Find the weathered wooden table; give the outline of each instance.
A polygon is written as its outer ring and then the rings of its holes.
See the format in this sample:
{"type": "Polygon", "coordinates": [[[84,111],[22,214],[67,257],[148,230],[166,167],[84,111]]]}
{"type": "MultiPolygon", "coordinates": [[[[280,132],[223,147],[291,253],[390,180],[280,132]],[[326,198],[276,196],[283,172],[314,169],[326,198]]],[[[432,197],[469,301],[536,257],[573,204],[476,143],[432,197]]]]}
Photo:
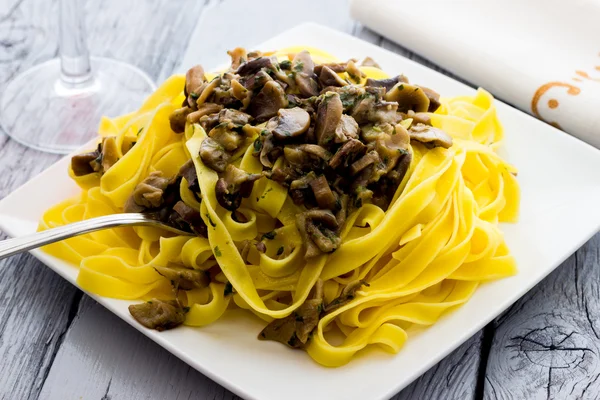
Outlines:
{"type": "MultiPolygon", "coordinates": [[[[22,255],[0,262],[0,398],[5,399],[230,399],[236,397],[146,338],[29,255],[22,255]]],[[[600,236],[596,235],[554,272],[502,315],[398,395],[394,399],[539,399],[600,399],[600,304],[599,276],[600,236]]],[[[277,1],[273,0],[175,1],[162,0],[134,1],[106,0],[86,3],[86,20],[92,54],[122,59],[144,69],[159,83],[176,69],[188,45],[197,47],[202,55],[196,62],[209,67],[223,61],[225,51],[238,45],[250,47],[298,23],[313,21],[350,33],[446,73],[442,70],[357,24],[350,19],[346,0],[277,1]]],[[[32,65],[53,57],[57,52],[57,2],[43,0],[0,0],[0,84],[32,65]]],[[[59,158],[25,148],[1,134],[0,139],[0,198],[5,196],[59,158]]]]}

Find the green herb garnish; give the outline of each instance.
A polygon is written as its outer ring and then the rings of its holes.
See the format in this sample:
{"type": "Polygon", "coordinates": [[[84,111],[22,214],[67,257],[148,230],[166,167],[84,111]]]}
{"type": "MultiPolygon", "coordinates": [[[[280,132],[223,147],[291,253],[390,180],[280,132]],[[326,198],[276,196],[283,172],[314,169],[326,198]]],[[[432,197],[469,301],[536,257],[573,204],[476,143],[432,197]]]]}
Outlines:
{"type": "Polygon", "coordinates": [[[210,224],[213,228],[216,227],[216,223],[213,222],[209,214],[207,213],[205,214],[210,224]]]}
{"type": "Polygon", "coordinates": [[[217,257],[221,257],[222,255],[222,254],[218,246],[215,246],[214,251],[215,256],[217,257]]]}
{"type": "Polygon", "coordinates": [[[278,248],[276,255],[278,256],[282,254],[283,254],[284,250],[284,246],[282,246],[278,248]]]}
{"type": "Polygon", "coordinates": [[[277,233],[274,231],[270,231],[272,232],[268,232],[262,235],[261,240],[267,239],[271,240],[275,238],[277,233]]]}

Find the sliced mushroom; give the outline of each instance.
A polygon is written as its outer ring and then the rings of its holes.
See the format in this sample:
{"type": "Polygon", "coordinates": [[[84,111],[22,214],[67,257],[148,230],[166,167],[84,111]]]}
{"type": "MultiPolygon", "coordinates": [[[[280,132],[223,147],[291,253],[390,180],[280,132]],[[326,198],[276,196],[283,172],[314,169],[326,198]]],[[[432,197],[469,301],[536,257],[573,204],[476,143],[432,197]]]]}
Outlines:
{"type": "Polygon", "coordinates": [[[317,327],[323,307],[323,296],[322,281],[318,280],[315,286],[313,297],[309,300],[307,300],[290,315],[282,319],[276,319],[271,322],[261,331],[258,337],[261,340],[271,340],[280,342],[292,348],[301,348],[305,346],[311,333],[317,327]]]}
{"type": "Polygon", "coordinates": [[[159,207],[164,203],[163,195],[170,182],[170,179],[163,177],[160,171],[151,172],[148,177],[138,184],[133,191],[132,195],[127,200],[124,207],[124,212],[141,212],[147,209],[154,209],[159,207]]]}
{"type": "Polygon", "coordinates": [[[343,79],[335,72],[330,68],[326,66],[323,66],[319,75],[319,79],[320,83],[324,86],[336,86],[341,87],[347,85],[347,82],[343,79]]]}
{"type": "Polygon", "coordinates": [[[372,67],[376,68],[381,69],[380,65],[370,57],[368,56],[361,62],[361,66],[365,66],[372,67]]]}
{"type": "Polygon", "coordinates": [[[226,152],[223,146],[216,141],[209,137],[204,139],[200,147],[199,154],[202,161],[205,165],[214,170],[218,172],[224,172],[231,157],[231,155],[226,152]]]}
{"type": "Polygon", "coordinates": [[[334,169],[336,169],[341,166],[346,167],[355,159],[365,151],[366,147],[363,143],[356,139],[351,139],[340,147],[335,154],[329,161],[329,166],[334,169]]]}
{"type": "Polygon", "coordinates": [[[324,307],[324,312],[329,313],[343,306],[348,303],[355,298],[357,289],[358,290],[363,286],[370,286],[367,282],[363,280],[358,280],[349,283],[343,288],[341,294],[324,307]]]}
{"type": "MultiPolygon", "coordinates": [[[[273,142],[273,134],[269,133],[268,135],[260,137],[259,143],[261,143],[259,155],[259,158],[262,165],[268,168],[273,168],[273,163],[270,158],[270,153],[274,150],[275,146],[273,142]]],[[[255,148],[256,151],[256,145],[255,148]]]]}
{"type": "Polygon", "coordinates": [[[242,197],[248,197],[251,193],[254,181],[260,178],[261,174],[249,174],[231,164],[228,164],[223,177],[217,181],[215,189],[216,197],[219,204],[226,209],[234,212],[241,204],[242,197]]]}
{"type": "Polygon", "coordinates": [[[75,176],[82,176],[96,172],[92,165],[92,162],[96,164],[96,160],[101,160],[101,153],[98,149],[96,151],[80,154],[73,156],[71,160],[71,168],[75,176]]]}
{"type": "Polygon", "coordinates": [[[335,130],[335,143],[344,143],[351,139],[357,139],[358,135],[359,127],[356,121],[350,116],[342,113],[341,119],[338,125],[335,130]]]}
{"type": "Polygon", "coordinates": [[[388,101],[394,101],[398,103],[398,111],[402,112],[406,112],[411,109],[415,112],[424,112],[428,111],[430,104],[430,100],[423,90],[423,89],[417,86],[404,83],[398,83],[390,90],[385,95],[385,99],[388,101]]]}
{"type": "Polygon", "coordinates": [[[369,111],[368,116],[368,121],[380,124],[391,123],[395,123],[399,121],[401,117],[397,112],[398,105],[396,102],[380,101],[374,104],[373,108],[369,111]]]}
{"type": "Polygon", "coordinates": [[[338,223],[333,213],[328,210],[313,209],[296,215],[296,225],[306,247],[305,258],[310,258],[318,255],[324,252],[331,252],[338,248],[341,242],[339,236],[335,233],[339,227],[338,223]]]}
{"type": "Polygon", "coordinates": [[[168,222],[172,225],[181,227],[181,230],[190,231],[190,230],[200,236],[207,237],[207,227],[200,215],[199,211],[190,207],[182,201],[178,201],[173,207],[174,213],[171,214],[168,222]]]}
{"type": "Polygon", "coordinates": [[[430,146],[435,147],[442,147],[447,148],[451,147],[453,143],[452,138],[448,134],[441,130],[437,128],[427,125],[419,123],[410,127],[409,133],[411,140],[415,140],[430,146]]]}
{"type": "Polygon", "coordinates": [[[308,112],[299,107],[293,107],[295,108],[283,109],[278,110],[277,125],[273,130],[273,136],[279,140],[284,140],[302,135],[308,128],[310,124],[310,116],[308,112]]]}
{"type": "Polygon", "coordinates": [[[336,204],[337,208],[338,206],[338,210],[335,215],[338,225],[338,233],[341,231],[346,221],[348,208],[349,197],[347,194],[343,194],[338,197],[336,204]]]}
{"type": "Polygon", "coordinates": [[[193,110],[187,106],[183,107],[175,110],[170,114],[169,119],[171,130],[176,133],[181,133],[185,131],[185,126],[188,116],[193,110]]]}
{"type": "Polygon", "coordinates": [[[235,128],[235,124],[228,122],[222,122],[209,131],[208,136],[220,144],[226,151],[231,152],[236,151],[244,141],[243,137],[237,132],[233,130],[235,128]]]}
{"type": "Polygon", "coordinates": [[[420,87],[428,98],[429,100],[429,106],[427,111],[430,112],[434,112],[439,108],[441,104],[439,100],[440,99],[440,95],[438,93],[431,89],[426,87],[421,86],[417,86],[420,87]]]}
{"type": "Polygon", "coordinates": [[[260,71],[241,80],[242,85],[245,89],[253,91],[259,89],[265,85],[268,81],[273,81],[273,78],[266,72],[264,70],[260,70],[260,71]]]}
{"type": "Polygon", "coordinates": [[[309,97],[318,95],[318,85],[314,78],[314,63],[308,51],[304,50],[295,55],[294,59],[292,61],[292,69],[295,73],[294,79],[300,93],[305,97],[309,97]]]}
{"type": "Polygon", "coordinates": [[[347,62],[343,62],[341,63],[327,63],[316,65],[314,68],[314,72],[318,75],[320,75],[324,67],[325,68],[326,67],[337,73],[346,72],[347,62]]]}
{"type": "Polygon", "coordinates": [[[244,113],[244,112],[233,109],[225,108],[219,112],[219,122],[222,123],[227,122],[231,122],[237,125],[243,125],[247,124],[251,121],[252,117],[248,114],[244,113]]]}
{"type": "Polygon", "coordinates": [[[102,169],[105,173],[111,167],[119,160],[118,151],[118,146],[116,140],[116,136],[109,136],[102,139],[102,169]]]}
{"type": "Polygon", "coordinates": [[[198,122],[206,132],[208,132],[218,124],[218,114],[216,113],[212,113],[214,114],[206,115],[202,116],[198,121],[198,122]]]}
{"type": "Polygon", "coordinates": [[[333,193],[330,188],[326,178],[323,174],[317,178],[312,180],[310,183],[311,188],[313,192],[317,203],[320,208],[327,209],[334,209],[336,204],[336,200],[333,193]]]}
{"type": "Polygon", "coordinates": [[[351,175],[355,175],[369,166],[380,161],[379,155],[376,151],[372,150],[356,161],[350,166],[350,171],[351,175]]]}
{"type": "Polygon", "coordinates": [[[184,322],[185,318],[185,313],[178,303],[174,301],[167,302],[156,299],[151,299],[153,300],[140,304],[130,305],[128,309],[133,318],[145,327],[159,331],[161,331],[174,328],[184,322]]]}
{"type": "Polygon", "coordinates": [[[328,145],[334,141],[336,129],[341,120],[343,110],[343,106],[338,93],[328,92],[322,98],[318,106],[315,125],[315,133],[318,144],[322,146],[328,145]]]}
{"type": "Polygon", "coordinates": [[[391,78],[379,79],[380,80],[368,78],[364,86],[373,87],[382,87],[386,89],[386,92],[389,92],[396,84],[400,82],[404,83],[408,83],[408,79],[403,75],[399,75],[391,78]]]}
{"type": "Polygon", "coordinates": [[[232,69],[236,70],[240,65],[241,64],[246,62],[248,58],[245,48],[238,47],[234,49],[227,52],[228,56],[229,54],[232,60],[231,65],[231,69],[232,69]]]}
{"type": "MultiPolygon", "coordinates": [[[[204,103],[195,111],[187,114],[186,121],[192,124],[197,122],[204,116],[219,112],[224,106],[218,104],[212,103],[204,103]]],[[[185,130],[185,125],[183,127],[185,130]]]]}
{"type": "Polygon", "coordinates": [[[185,91],[186,95],[196,99],[200,94],[200,89],[205,81],[205,73],[203,67],[200,65],[196,65],[188,70],[186,74],[185,91]]]}
{"type": "Polygon", "coordinates": [[[355,63],[355,62],[351,60],[347,62],[346,71],[351,81],[356,84],[360,84],[361,80],[364,75],[364,74],[358,67],[355,63]]]}
{"type": "Polygon", "coordinates": [[[268,81],[261,90],[251,101],[248,108],[248,113],[254,117],[258,123],[265,121],[276,115],[280,108],[286,108],[288,103],[285,93],[280,84],[274,81],[268,81]]]}
{"type": "Polygon", "coordinates": [[[331,153],[321,146],[312,144],[301,144],[303,145],[298,145],[298,149],[306,153],[314,156],[322,160],[327,161],[331,158],[331,153]]]}
{"type": "Polygon", "coordinates": [[[350,114],[360,126],[369,122],[369,116],[374,108],[377,99],[375,95],[367,92],[366,92],[358,98],[355,103],[350,114]]]}
{"type": "Polygon", "coordinates": [[[271,58],[267,57],[258,57],[240,65],[236,72],[239,76],[247,76],[255,73],[264,68],[273,69],[273,64],[271,58]]]}
{"type": "Polygon", "coordinates": [[[170,267],[154,266],[154,269],[161,275],[172,282],[175,287],[182,290],[191,290],[197,288],[201,288],[208,287],[210,280],[210,276],[204,271],[191,269],[180,267],[170,267]]]}

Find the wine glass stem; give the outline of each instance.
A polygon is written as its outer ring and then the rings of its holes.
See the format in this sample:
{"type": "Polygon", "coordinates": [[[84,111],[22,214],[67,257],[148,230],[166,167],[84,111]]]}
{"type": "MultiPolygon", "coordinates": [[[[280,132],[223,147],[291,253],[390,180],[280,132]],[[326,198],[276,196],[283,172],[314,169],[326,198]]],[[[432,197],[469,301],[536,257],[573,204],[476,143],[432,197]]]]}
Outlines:
{"type": "Polygon", "coordinates": [[[59,5],[59,51],[61,66],[61,82],[66,86],[86,86],[92,82],[92,77],[89,52],[86,41],[85,24],[85,19],[83,15],[82,9],[84,2],[80,0],[60,0],[59,5]]]}

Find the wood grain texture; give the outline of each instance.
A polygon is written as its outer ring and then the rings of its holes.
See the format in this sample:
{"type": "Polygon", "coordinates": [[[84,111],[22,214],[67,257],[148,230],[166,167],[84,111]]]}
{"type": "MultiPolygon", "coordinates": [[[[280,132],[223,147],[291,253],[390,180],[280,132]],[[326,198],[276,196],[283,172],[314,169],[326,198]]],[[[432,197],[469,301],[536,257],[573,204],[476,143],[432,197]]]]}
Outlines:
{"type": "MultiPolygon", "coordinates": [[[[205,398],[225,400],[238,398],[176,358],[103,308],[28,255],[0,261],[0,399],[172,399],[205,398]]],[[[558,269],[499,318],[456,350],[393,399],[518,399],[522,398],[587,399],[597,398],[600,391],[600,369],[597,358],[600,353],[599,260],[600,236],[596,236],[558,269]]],[[[86,19],[91,53],[125,60],[143,69],[160,82],[180,66],[199,63],[212,67],[226,60],[225,51],[231,47],[257,44],[301,22],[313,21],[347,32],[451,76],[448,72],[350,20],[346,0],[308,0],[299,7],[296,0],[258,0],[251,2],[240,0],[172,1],[164,0],[108,1],[86,3],[86,19]],[[197,47],[199,56],[189,60],[182,59],[188,45],[197,47]]],[[[56,1],[28,0],[0,0],[0,86],[20,71],[56,55],[56,1]]],[[[56,160],[56,156],[27,149],[0,135],[0,197],[3,197],[56,160]]]]}
{"type": "Polygon", "coordinates": [[[600,235],[596,235],[561,266],[516,303],[502,316],[495,321],[495,331],[488,364],[485,386],[485,399],[511,399],[516,398],[539,399],[596,399],[600,397],[600,310],[599,306],[600,284],[600,235]]]}

